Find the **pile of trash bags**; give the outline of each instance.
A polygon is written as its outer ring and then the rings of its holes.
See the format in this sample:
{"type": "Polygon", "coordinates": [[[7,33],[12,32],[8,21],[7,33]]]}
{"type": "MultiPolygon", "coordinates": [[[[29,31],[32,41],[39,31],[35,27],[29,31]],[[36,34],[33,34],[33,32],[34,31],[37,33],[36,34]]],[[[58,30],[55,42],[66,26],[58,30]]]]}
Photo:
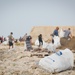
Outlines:
{"type": "MultiPolygon", "coordinates": [[[[52,51],[55,52],[56,48],[60,46],[61,46],[60,41],[60,37],[56,36],[53,37],[54,43],[50,42],[52,43],[47,43],[44,41],[43,40],[43,44],[42,48],[48,49],[48,51],[52,51]]],[[[35,41],[35,45],[38,46],[39,46],[39,42],[38,39],[35,41]]]]}

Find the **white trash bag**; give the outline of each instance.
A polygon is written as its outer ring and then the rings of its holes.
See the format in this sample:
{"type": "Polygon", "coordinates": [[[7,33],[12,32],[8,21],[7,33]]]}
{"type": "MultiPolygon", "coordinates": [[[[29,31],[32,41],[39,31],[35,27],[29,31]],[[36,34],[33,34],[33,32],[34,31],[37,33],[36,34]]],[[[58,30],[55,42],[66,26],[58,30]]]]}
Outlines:
{"type": "Polygon", "coordinates": [[[39,46],[39,43],[38,38],[35,42],[35,45],[38,46],[39,46]]]}
{"type": "Polygon", "coordinates": [[[8,41],[5,41],[1,44],[6,45],[8,44],[8,41]]]}
{"type": "Polygon", "coordinates": [[[6,45],[9,43],[9,39],[10,38],[6,37],[6,41],[5,41],[1,44],[6,45]]]}
{"type": "Polygon", "coordinates": [[[48,45],[49,44],[44,41],[43,42],[43,44],[42,48],[47,48],[48,45]]]}
{"type": "Polygon", "coordinates": [[[61,28],[59,35],[60,38],[64,37],[64,32],[61,28]]]}
{"type": "Polygon", "coordinates": [[[60,41],[60,37],[56,36],[53,37],[54,41],[54,46],[55,44],[56,48],[60,46],[61,46],[60,41]]]}
{"type": "Polygon", "coordinates": [[[48,71],[53,73],[63,71],[68,69],[72,69],[74,65],[74,59],[72,51],[68,50],[70,49],[64,49],[66,50],[61,50],[56,53],[55,53],[51,55],[41,59],[39,62],[39,66],[40,66],[44,69],[48,71]]]}
{"type": "Polygon", "coordinates": [[[56,52],[56,46],[52,43],[50,43],[45,47],[49,50],[47,51],[56,52]]]}
{"type": "MultiPolygon", "coordinates": [[[[43,42],[43,44],[42,48],[46,48],[48,44],[48,42],[47,44],[44,40],[43,42]]],[[[35,42],[35,46],[39,46],[39,43],[38,38],[35,42]]]]}

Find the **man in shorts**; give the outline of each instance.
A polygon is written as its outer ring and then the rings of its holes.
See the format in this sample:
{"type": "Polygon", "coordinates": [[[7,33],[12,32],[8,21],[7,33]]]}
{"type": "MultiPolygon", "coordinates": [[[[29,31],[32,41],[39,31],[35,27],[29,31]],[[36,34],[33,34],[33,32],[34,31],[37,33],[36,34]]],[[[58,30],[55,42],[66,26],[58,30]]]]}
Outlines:
{"type": "Polygon", "coordinates": [[[9,49],[10,49],[11,45],[13,49],[13,44],[14,38],[13,37],[13,33],[12,31],[8,37],[9,39],[9,49]]]}

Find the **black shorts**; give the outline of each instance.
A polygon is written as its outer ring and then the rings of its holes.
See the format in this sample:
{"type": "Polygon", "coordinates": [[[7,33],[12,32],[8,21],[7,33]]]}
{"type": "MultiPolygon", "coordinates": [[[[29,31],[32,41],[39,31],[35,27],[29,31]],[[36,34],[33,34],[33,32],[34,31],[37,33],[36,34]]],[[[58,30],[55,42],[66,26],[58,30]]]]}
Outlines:
{"type": "Polygon", "coordinates": [[[10,42],[9,40],[9,46],[13,46],[13,42],[10,42]]]}

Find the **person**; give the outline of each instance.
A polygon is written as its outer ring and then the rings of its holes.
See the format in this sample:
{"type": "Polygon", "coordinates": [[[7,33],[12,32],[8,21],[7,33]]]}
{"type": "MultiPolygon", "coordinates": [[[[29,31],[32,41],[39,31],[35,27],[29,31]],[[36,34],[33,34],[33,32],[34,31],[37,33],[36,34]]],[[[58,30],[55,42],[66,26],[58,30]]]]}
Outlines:
{"type": "Polygon", "coordinates": [[[25,42],[27,37],[27,32],[25,35],[25,42]]]}
{"type": "Polygon", "coordinates": [[[3,37],[4,36],[0,37],[0,43],[3,43],[4,39],[3,37]]]}
{"type": "Polygon", "coordinates": [[[64,34],[64,38],[63,36],[60,40],[61,46],[64,46],[68,44],[69,42],[66,40],[71,40],[72,36],[70,29],[71,30],[69,27],[67,30],[63,30],[64,34]]]}
{"type": "Polygon", "coordinates": [[[29,35],[30,36],[26,36],[26,41],[25,39],[26,44],[26,48],[29,52],[32,48],[32,44],[31,46],[32,42],[32,37],[29,35]]]}
{"type": "Polygon", "coordinates": [[[7,41],[6,38],[7,37],[4,37],[4,41],[7,41]]]}
{"type": "Polygon", "coordinates": [[[43,45],[42,35],[41,33],[38,37],[39,45],[39,47],[43,45]]]}
{"type": "Polygon", "coordinates": [[[27,37],[27,32],[23,37],[24,38],[22,38],[25,42],[27,37]]]}
{"type": "Polygon", "coordinates": [[[2,42],[1,40],[2,44],[4,41],[4,37],[2,35],[2,42]]]}
{"type": "Polygon", "coordinates": [[[2,40],[0,36],[0,43],[1,45],[1,40],[2,40]]]}
{"type": "Polygon", "coordinates": [[[19,39],[20,43],[22,41],[22,37],[20,37],[19,39]]]}
{"type": "Polygon", "coordinates": [[[14,40],[13,33],[12,31],[8,37],[9,39],[9,50],[12,45],[12,49],[13,47],[13,42],[14,40]]]}
{"type": "Polygon", "coordinates": [[[64,37],[67,38],[72,38],[72,35],[70,30],[72,29],[68,28],[67,30],[63,30],[64,32],[64,37]]]}
{"type": "Polygon", "coordinates": [[[23,36],[22,40],[23,39],[24,42],[25,40],[24,45],[24,51],[28,50],[27,49],[26,44],[27,33],[23,36]]]}
{"type": "Polygon", "coordinates": [[[53,31],[53,35],[58,36],[60,35],[58,33],[59,27],[55,27],[57,28],[53,31]]]}

